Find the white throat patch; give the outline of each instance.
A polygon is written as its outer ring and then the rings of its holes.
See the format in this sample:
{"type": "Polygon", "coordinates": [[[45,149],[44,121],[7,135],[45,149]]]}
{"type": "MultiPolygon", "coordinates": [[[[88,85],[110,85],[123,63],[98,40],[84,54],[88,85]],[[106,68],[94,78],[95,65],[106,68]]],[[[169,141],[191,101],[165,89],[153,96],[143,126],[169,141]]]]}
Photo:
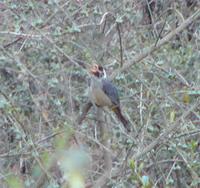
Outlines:
{"type": "Polygon", "coordinates": [[[103,78],[106,79],[107,77],[106,71],[103,69],[103,78]]]}

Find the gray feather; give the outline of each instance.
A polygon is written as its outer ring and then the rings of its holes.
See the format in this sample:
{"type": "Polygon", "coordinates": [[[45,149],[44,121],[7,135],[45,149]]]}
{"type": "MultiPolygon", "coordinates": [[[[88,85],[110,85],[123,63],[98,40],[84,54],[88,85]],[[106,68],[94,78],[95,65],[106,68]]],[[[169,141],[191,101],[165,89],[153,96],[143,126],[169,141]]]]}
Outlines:
{"type": "Polygon", "coordinates": [[[106,79],[102,79],[102,88],[105,93],[111,100],[114,105],[120,106],[120,102],[118,93],[117,88],[111,83],[112,82],[106,79]]]}

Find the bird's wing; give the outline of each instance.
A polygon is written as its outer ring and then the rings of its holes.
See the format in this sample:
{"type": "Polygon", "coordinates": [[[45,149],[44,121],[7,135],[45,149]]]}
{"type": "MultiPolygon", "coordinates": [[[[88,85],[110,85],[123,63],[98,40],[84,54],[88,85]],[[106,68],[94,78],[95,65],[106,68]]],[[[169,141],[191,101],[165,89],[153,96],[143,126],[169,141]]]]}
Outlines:
{"type": "Polygon", "coordinates": [[[120,105],[120,102],[118,93],[117,88],[113,85],[115,84],[110,83],[112,82],[106,79],[103,79],[102,82],[102,88],[105,94],[111,99],[112,103],[118,106],[120,105]]]}

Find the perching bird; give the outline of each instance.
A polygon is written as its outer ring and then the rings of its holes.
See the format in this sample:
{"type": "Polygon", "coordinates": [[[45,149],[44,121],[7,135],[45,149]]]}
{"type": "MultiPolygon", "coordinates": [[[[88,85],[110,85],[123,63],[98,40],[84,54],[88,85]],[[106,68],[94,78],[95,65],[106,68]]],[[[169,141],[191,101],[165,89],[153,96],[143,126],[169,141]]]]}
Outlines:
{"type": "Polygon", "coordinates": [[[117,88],[114,85],[111,81],[107,79],[106,73],[103,67],[99,65],[95,65],[90,69],[91,77],[91,81],[89,89],[89,95],[91,102],[95,105],[99,107],[103,107],[107,106],[108,107],[115,113],[117,117],[122,123],[128,132],[130,132],[130,127],[129,123],[124,117],[121,112],[120,106],[120,102],[117,88]]]}

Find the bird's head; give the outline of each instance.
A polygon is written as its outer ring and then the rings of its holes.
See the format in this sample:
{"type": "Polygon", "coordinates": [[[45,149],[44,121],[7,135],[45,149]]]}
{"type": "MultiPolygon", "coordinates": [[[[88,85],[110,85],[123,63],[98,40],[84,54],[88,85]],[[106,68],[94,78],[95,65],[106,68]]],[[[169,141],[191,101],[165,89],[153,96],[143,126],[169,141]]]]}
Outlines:
{"type": "Polygon", "coordinates": [[[90,70],[90,73],[96,77],[99,78],[104,78],[105,79],[107,77],[105,69],[100,65],[95,64],[95,66],[94,64],[90,70]]]}

